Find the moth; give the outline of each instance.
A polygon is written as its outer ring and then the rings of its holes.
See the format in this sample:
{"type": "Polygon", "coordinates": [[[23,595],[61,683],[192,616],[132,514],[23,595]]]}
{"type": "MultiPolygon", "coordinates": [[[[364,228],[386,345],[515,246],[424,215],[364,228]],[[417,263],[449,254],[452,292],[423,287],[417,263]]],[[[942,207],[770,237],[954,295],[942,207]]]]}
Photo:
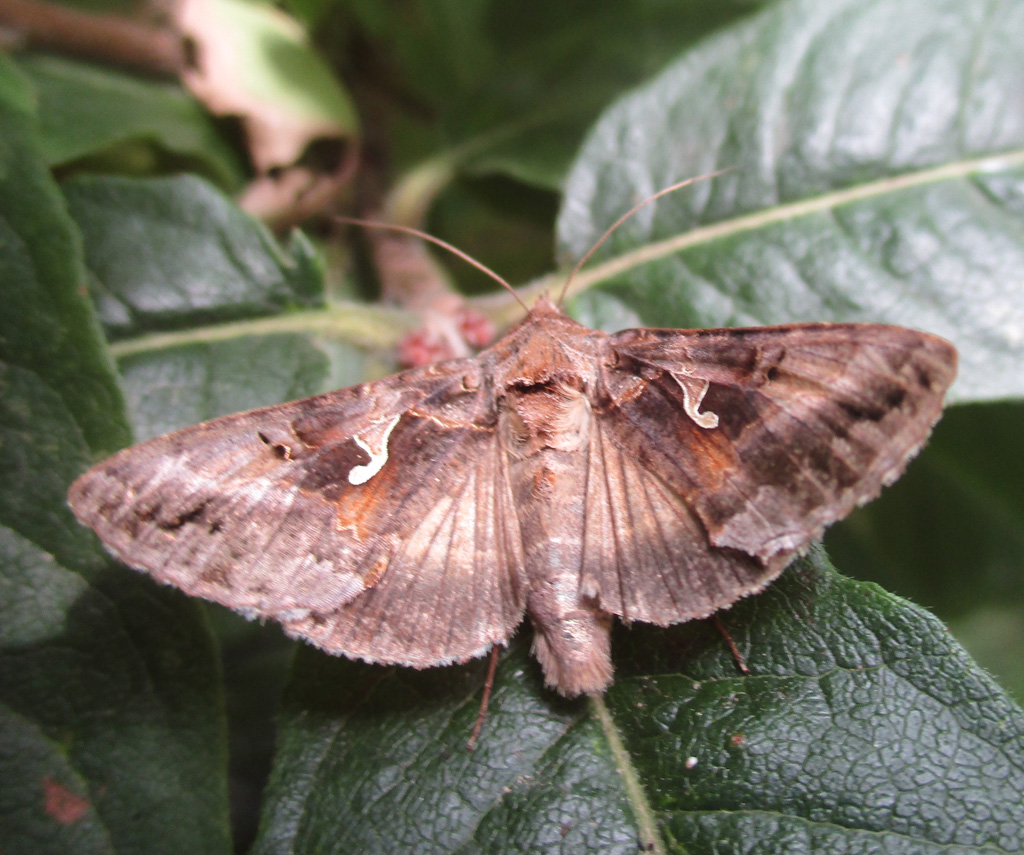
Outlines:
{"type": "Polygon", "coordinates": [[[941,338],[903,328],[869,324],[797,324],[763,328],[692,330],[634,329],[609,335],[575,323],[545,296],[506,337],[474,357],[451,360],[316,397],[220,418],[124,450],[87,471],[69,488],[70,507],[119,559],[163,582],[245,613],[279,621],[288,633],[338,655],[421,668],[468,660],[506,642],[526,615],[534,627],[533,647],[547,684],[566,696],[602,692],[611,682],[610,630],[614,618],[665,625],[706,617],[765,587],[813,538],[899,476],[935,424],[956,370],[956,350],[941,338]]]}

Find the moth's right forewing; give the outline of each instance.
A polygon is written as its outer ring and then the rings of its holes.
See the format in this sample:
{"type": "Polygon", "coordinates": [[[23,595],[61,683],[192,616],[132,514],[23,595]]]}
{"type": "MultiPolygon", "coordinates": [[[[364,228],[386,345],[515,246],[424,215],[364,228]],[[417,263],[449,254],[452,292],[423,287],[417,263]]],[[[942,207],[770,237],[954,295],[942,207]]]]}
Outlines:
{"type": "Polygon", "coordinates": [[[828,525],[877,494],[900,473],[925,440],[941,412],[944,393],[956,374],[956,352],[949,343],[930,335],[897,327],[857,324],[810,324],[768,328],[687,331],[635,330],[621,333],[610,341],[621,362],[650,377],[641,394],[623,403],[622,416],[632,424],[653,424],[645,448],[634,451],[653,458],[651,465],[698,514],[713,546],[737,549],[764,562],[800,549],[828,525]],[[696,408],[693,390],[704,391],[696,408]]]}

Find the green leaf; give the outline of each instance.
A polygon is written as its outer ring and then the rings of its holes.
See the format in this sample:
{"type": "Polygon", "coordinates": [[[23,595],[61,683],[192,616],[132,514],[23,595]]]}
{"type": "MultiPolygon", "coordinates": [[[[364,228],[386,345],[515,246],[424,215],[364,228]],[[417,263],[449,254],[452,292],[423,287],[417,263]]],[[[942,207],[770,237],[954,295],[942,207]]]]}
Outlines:
{"type": "Polygon", "coordinates": [[[128,409],[138,440],[151,438],[219,416],[314,395],[322,391],[327,382],[329,367],[327,355],[304,335],[247,336],[234,341],[188,344],[155,353],[140,353],[122,358],[120,364],[128,409]],[[264,369],[260,378],[252,378],[252,365],[259,365],[264,369]]]}
{"type": "Polygon", "coordinates": [[[21,58],[19,66],[32,82],[38,96],[40,147],[49,166],[64,166],[89,157],[91,165],[117,171],[147,172],[186,164],[228,187],[235,187],[242,179],[236,155],[220,136],[207,112],[190,96],[176,86],[146,81],[121,73],[57,57],[40,55],[21,58]]]}
{"type": "Polygon", "coordinates": [[[97,553],[92,573],[82,574],[64,566],[10,528],[0,528],[0,620],[4,627],[0,649],[0,716],[16,726],[4,728],[0,746],[0,772],[5,783],[0,798],[3,851],[32,853],[138,851],[153,853],[212,853],[228,851],[223,725],[216,667],[207,631],[196,605],[116,566],[104,569],[97,553]],[[82,802],[82,814],[65,812],[49,803],[47,791],[54,781],[73,791],[82,802]]]}
{"type": "Polygon", "coordinates": [[[118,566],[104,556],[93,536],[75,522],[66,505],[66,488],[96,452],[106,453],[129,440],[120,394],[85,293],[81,240],[44,165],[36,136],[30,91],[9,63],[0,59],[0,237],[5,308],[0,324],[0,545],[0,848],[5,852],[77,852],[218,853],[228,849],[222,703],[211,640],[198,605],[118,566]]]}
{"type": "Polygon", "coordinates": [[[996,676],[999,681],[1018,702],[1024,697],[1024,665],[1018,653],[1024,647],[1024,615],[1018,597],[1007,602],[988,603],[961,617],[950,621],[950,629],[971,653],[975,660],[988,672],[996,676]]]}
{"type": "Polygon", "coordinates": [[[101,319],[109,335],[119,337],[146,332],[271,314],[286,308],[308,307],[322,302],[322,278],[310,246],[298,233],[287,250],[283,250],[269,232],[208,183],[191,176],[149,179],[86,176],[66,181],[63,186],[71,213],[84,237],[86,263],[91,275],[91,288],[101,319]]]}
{"type": "Polygon", "coordinates": [[[84,290],[85,272],[81,262],[81,241],[67,214],[60,194],[39,155],[31,91],[10,62],[0,57],[0,195],[0,279],[4,284],[4,310],[0,315],[0,361],[22,366],[46,376],[49,383],[60,391],[87,441],[98,450],[113,451],[128,441],[127,427],[120,412],[120,395],[95,327],[82,321],[90,312],[84,290]]]}
{"type": "Polygon", "coordinates": [[[1017,47],[1024,36],[1024,9],[1018,3],[952,4],[929,0],[812,2],[789,0],[704,43],[605,114],[586,143],[569,180],[559,230],[561,244],[578,257],[625,210],[664,186],[723,167],[733,170],[657,202],[636,215],[603,247],[599,257],[614,259],[581,278],[581,285],[601,284],[579,307],[584,317],[614,326],[640,322],[668,326],[734,326],[812,320],[889,322],[926,329],[950,339],[961,352],[961,371],[952,396],[959,401],[990,400],[1024,394],[1024,288],[1014,287],[1024,266],[1024,114],[1018,108],[1024,61],[1017,47]]]}
{"type": "MultiPolygon", "coordinates": [[[[228,413],[306,396],[363,378],[364,357],[345,343],[311,334],[323,326],[324,317],[287,310],[322,305],[324,281],[308,243],[297,233],[284,251],[262,226],[213,188],[193,178],[146,180],[81,176],[63,184],[71,209],[87,237],[87,258],[98,301],[108,319],[108,331],[129,335],[118,347],[122,386],[136,437],[142,439],[228,413]]],[[[242,631],[216,613],[217,628],[233,627],[223,641],[231,741],[231,782],[234,799],[256,799],[270,760],[275,686],[283,680],[290,645],[276,628],[247,624],[242,631]]],[[[234,830],[241,844],[255,831],[244,801],[235,805],[234,830]]]]}
{"type": "Polygon", "coordinates": [[[425,671],[376,668],[303,651],[284,705],[278,761],[267,793],[268,807],[255,853],[344,853],[356,851],[493,853],[536,851],[630,853],[649,847],[664,852],[1006,852],[1024,846],[1024,810],[1018,794],[1024,782],[1024,713],[972,664],[938,620],[875,586],[842,578],[819,555],[799,562],[763,595],[743,601],[722,617],[752,672],[743,676],[709,621],[680,627],[619,629],[614,640],[617,680],[603,701],[558,701],[542,688],[540,673],[521,639],[503,659],[479,746],[473,754],[464,747],[477,713],[484,663],[425,671]]]}
{"type": "Polygon", "coordinates": [[[89,453],[61,396],[46,381],[46,374],[6,365],[0,373],[0,463],[6,472],[0,498],[0,712],[13,725],[0,740],[4,806],[0,840],[5,851],[71,851],[224,852],[227,846],[223,727],[216,661],[198,605],[104,559],[93,537],[74,522],[64,500],[71,477],[84,469],[89,453]],[[50,801],[50,790],[59,786],[73,795],[71,807],[50,801]],[[189,823],[177,822],[175,815],[189,815],[189,823]]]}

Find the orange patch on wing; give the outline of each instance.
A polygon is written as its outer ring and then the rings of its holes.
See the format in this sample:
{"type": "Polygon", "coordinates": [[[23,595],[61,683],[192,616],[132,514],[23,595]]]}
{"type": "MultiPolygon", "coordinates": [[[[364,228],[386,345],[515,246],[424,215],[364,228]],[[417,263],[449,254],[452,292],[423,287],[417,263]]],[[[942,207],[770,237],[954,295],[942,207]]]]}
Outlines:
{"type": "Polygon", "coordinates": [[[339,529],[348,530],[358,541],[367,541],[380,526],[380,512],[383,507],[387,507],[387,503],[380,493],[381,484],[369,484],[359,490],[354,490],[346,495],[343,501],[338,504],[336,516],[339,529]]]}
{"type": "Polygon", "coordinates": [[[694,481],[704,490],[712,490],[719,489],[730,473],[734,472],[741,466],[733,445],[718,432],[688,425],[687,445],[692,449],[692,454],[699,470],[693,474],[694,481]]]}

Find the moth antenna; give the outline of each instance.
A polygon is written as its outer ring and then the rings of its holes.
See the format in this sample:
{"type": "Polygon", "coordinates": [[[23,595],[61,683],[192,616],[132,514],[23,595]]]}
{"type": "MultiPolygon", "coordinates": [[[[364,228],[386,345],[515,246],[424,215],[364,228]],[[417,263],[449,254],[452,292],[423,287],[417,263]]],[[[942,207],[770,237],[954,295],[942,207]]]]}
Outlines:
{"type": "Polygon", "coordinates": [[[671,185],[660,190],[640,202],[616,220],[598,239],[582,257],[573,268],[565,280],[559,294],[557,304],[561,306],[570,284],[586,263],[603,243],[625,222],[637,213],[641,209],[662,197],[697,182],[714,178],[730,171],[735,167],[728,167],[723,169],[702,175],[689,178],[671,185]]]}
{"type": "Polygon", "coordinates": [[[446,250],[479,270],[491,278],[511,293],[515,299],[528,313],[529,309],[513,288],[505,279],[485,265],[458,248],[443,240],[413,227],[338,215],[336,219],[341,222],[368,228],[384,229],[408,234],[430,242],[446,250]]]}

